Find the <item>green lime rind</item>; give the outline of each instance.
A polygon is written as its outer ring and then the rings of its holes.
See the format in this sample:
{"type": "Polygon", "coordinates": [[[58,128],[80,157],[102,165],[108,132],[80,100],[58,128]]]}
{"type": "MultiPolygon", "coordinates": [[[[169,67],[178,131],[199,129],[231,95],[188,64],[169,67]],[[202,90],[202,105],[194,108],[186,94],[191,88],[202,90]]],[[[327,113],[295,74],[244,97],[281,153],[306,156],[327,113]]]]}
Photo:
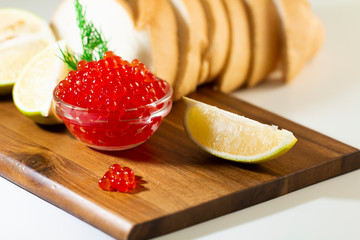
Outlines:
{"type": "Polygon", "coordinates": [[[47,116],[43,116],[41,112],[27,112],[22,110],[18,108],[21,113],[36,123],[42,125],[51,125],[62,124],[62,122],[59,118],[54,115],[47,116]]]}
{"type": "Polygon", "coordinates": [[[13,90],[14,83],[3,83],[5,84],[0,84],[0,95],[8,95],[12,93],[12,88],[13,90]]]}
{"type": "Polygon", "coordinates": [[[255,155],[250,157],[233,155],[216,151],[210,149],[200,144],[194,139],[192,137],[192,139],[196,145],[197,145],[205,151],[213,155],[223,159],[230,160],[236,162],[246,163],[253,164],[257,164],[266,162],[272,160],[281,156],[288,152],[295,144],[297,141],[296,137],[291,141],[277,150],[266,153],[267,154],[255,155]]]}

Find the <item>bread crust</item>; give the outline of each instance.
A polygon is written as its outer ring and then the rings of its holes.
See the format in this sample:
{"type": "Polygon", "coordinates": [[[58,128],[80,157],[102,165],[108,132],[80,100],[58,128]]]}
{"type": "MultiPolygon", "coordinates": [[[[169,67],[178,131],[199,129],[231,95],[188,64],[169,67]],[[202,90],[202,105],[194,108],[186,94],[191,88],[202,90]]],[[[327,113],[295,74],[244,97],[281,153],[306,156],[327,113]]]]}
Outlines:
{"type": "Polygon", "coordinates": [[[200,79],[199,84],[212,81],[216,79],[224,68],[227,58],[228,53],[230,50],[230,26],[224,4],[221,0],[200,0],[204,8],[208,24],[208,36],[209,44],[205,55],[203,60],[200,79]]]}
{"type": "Polygon", "coordinates": [[[252,45],[252,57],[249,77],[247,81],[247,86],[252,87],[264,80],[270,73],[276,69],[280,55],[280,43],[279,20],[272,1],[270,0],[245,0],[246,8],[248,11],[252,39],[251,37],[252,45]]]}
{"type": "Polygon", "coordinates": [[[282,48],[282,63],[283,79],[286,83],[292,81],[303,68],[306,64],[315,54],[319,50],[323,43],[324,39],[324,28],[319,18],[312,13],[311,7],[306,0],[293,0],[289,1],[283,0],[273,0],[280,19],[281,26],[282,48]]]}
{"type": "Polygon", "coordinates": [[[127,4],[128,3],[132,10],[135,20],[135,25],[137,29],[143,29],[149,24],[156,13],[156,1],[152,0],[126,0],[127,4]]]}
{"type": "Polygon", "coordinates": [[[159,77],[169,82],[174,87],[179,61],[179,47],[177,39],[177,25],[175,13],[170,3],[166,0],[152,0],[156,2],[156,11],[154,14],[154,16],[146,27],[149,29],[151,37],[152,50],[154,62],[154,74],[159,77]]]}
{"type": "Polygon", "coordinates": [[[227,15],[229,18],[231,34],[230,35],[230,49],[226,63],[224,68],[217,82],[216,83],[220,91],[228,93],[244,85],[248,75],[250,65],[251,53],[250,29],[249,24],[247,13],[243,0],[224,0],[225,8],[226,6],[227,15]]]}
{"type": "Polygon", "coordinates": [[[178,33],[178,40],[180,53],[179,58],[179,66],[174,88],[174,100],[178,100],[181,96],[186,95],[196,90],[196,89],[200,75],[200,71],[202,62],[202,58],[207,42],[207,30],[205,13],[199,0],[175,0],[180,2],[186,11],[186,17],[181,14],[181,11],[176,4],[172,4],[173,8],[176,13],[179,32],[178,33]]]}

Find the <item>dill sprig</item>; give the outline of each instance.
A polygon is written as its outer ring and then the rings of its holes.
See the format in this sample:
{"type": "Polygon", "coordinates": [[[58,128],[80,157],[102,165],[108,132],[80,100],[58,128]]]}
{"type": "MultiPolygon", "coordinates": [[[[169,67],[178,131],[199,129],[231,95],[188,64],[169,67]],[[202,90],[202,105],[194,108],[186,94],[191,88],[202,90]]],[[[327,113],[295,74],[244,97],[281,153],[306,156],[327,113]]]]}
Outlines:
{"type": "Polygon", "coordinates": [[[83,49],[83,53],[80,58],[87,61],[97,60],[101,59],[103,55],[107,50],[107,41],[103,37],[99,31],[95,27],[93,23],[86,20],[85,15],[86,17],[86,12],[81,5],[78,0],[75,0],[75,7],[77,15],[77,20],[78,26],[80,30],[82,42],[83,49]],[[94,57],[94,53],[98,55],[94,57]]]}
{"type": "Polygon", "coordinates": [[[62,59],[60,56],[61,59],[66,65],[69,70],[77,70],[77,64],[79,61],[75,56],[74,54],[70,53],[69,49],[67,48],[64,50],[63,51],[59,45],[59,48],[62,55],[62,59]]]}
{"type": "Polygon", "coordinates": [[[80,60],[84,60],[88,62],[90,61],[102,59],[104,54],[108,49],[107,45],[108,43],[104,38],[101,33],[94,25],[94,24],[86,19],[86,11],[79,2],[79,0],[75,0],[74,2],[77,19],[77,24],[80,31],[83,52],[78,55],[73,54],[66,48],[63,52],[60,48],[62,55],[62,59],[70,70],[77,70],[77,64],[80,60]]]}

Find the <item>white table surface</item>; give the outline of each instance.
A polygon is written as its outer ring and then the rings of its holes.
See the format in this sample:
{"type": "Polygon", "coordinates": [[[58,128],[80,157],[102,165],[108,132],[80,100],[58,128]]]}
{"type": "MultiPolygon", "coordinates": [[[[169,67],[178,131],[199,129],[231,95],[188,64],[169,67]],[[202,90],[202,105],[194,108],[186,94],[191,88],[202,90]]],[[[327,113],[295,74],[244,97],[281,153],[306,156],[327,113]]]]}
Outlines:
{"type": "MultiPolygon", "coordinates": [[[[326,30],[326,42],[320,53],[313,59],[293,82],[287,85],[272,83],[265,84],[250,90],[242,90],[233,94],[238,97],[355,147],[360,149],[360,0],[312,0],[311,3],[317,15],[323,20],[326,30]]],[[[355,239],[360,239],[360,170],[352,172],[311,186],[272,200],[160,237],[156,239],[259,239],[355,239]]],[[[60,239],[77,240],[81,239],[98,240],[112,239],[111,237],[6,180],[0,177],[0,239],[60,239]]],[[[0,7],[12,6],[28,9],[48,19],[60,0],[27,0],[0,0],[0,7]]]]}

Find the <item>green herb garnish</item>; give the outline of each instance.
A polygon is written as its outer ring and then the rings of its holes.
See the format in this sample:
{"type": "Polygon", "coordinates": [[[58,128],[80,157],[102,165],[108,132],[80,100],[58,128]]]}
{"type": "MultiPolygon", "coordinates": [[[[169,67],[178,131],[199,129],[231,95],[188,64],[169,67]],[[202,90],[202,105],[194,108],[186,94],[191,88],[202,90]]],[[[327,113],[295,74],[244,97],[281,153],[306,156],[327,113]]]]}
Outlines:
{"type": "Polygon", "coordinates": [[[70,53],[69,49],[67,48],[64,50],[61,49],[59,45],[59,48],[62,55],[62,59],[60,56],[61,59],[66,65],[69,70],[77,70],[77,64],[79,61],[75,56],[74,54],[70,53]]]}
{"type": "Polygon", "coordinates": [[[85,15],[86,17],[86,12],[81,5],[78,0],[75,0],[74,3],[77,16],[77,24],[80,30],[83,51],[82,54],[78,55],[71,53],[68,49],[62,50],[60,48],[62,55],[62,60],[67,66],[69,70],[77,70],[77,64],[80,60],[84,60],[88,62],[90,61],[102,59],[104,54],[108,49],[107,45],[108,43],[104,38],[99,30],[95,28],[94,24],[91,22],[86,20],[85,15]]]}

